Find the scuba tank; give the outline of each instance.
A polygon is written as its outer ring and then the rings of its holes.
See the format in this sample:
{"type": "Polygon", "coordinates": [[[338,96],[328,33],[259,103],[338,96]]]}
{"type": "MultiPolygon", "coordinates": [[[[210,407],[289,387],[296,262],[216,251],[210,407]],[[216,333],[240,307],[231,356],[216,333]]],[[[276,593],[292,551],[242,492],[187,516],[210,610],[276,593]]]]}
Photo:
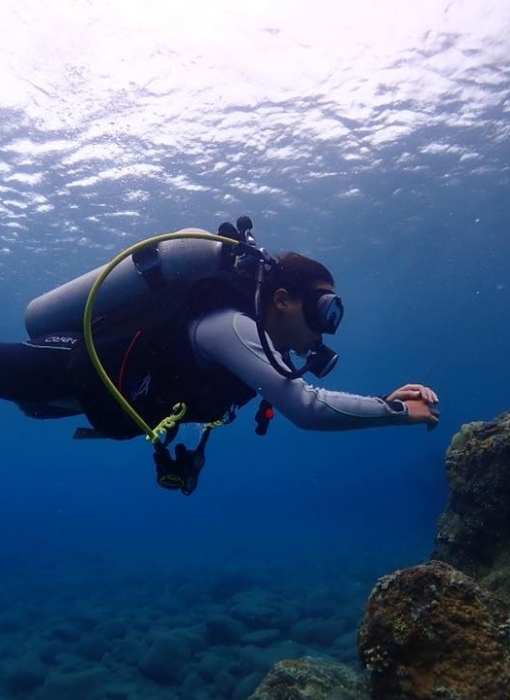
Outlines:
{"type": "MultiPolygon", "coordinates": [[[[101,292],[94,306],[94,319],[146,301],[150,304],[155,291],[163,291],[166,285],[191,278],[199,278],[224,268],[228,259],[222,244],[216,240],[196,239],[183,237],[147,245],[123,260],[111,270],[101,286],[101,292]]],[[[82,331],[84,310],[93,285],[107,266],[103,266],[86,273],[30,301],[25,310],[25,323],[28,334],[32,339],[57,331],[82,331]]],[[[181,233],[208,233],[199,229],[184,229],[181,233]]]]}

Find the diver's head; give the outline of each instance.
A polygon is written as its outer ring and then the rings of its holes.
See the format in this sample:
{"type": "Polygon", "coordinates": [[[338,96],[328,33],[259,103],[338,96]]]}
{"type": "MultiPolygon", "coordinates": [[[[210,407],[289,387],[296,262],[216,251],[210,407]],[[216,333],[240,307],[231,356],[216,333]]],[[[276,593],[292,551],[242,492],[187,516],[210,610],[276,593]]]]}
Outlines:
{"type": "Polygon", "coordinates": [[[320,263],[298,253],[288,252],[278,257],[265,276],[261,291],[261,308],[264,318],[265,328],[278,350],[291,350],[304,355],[320,346],[323,333],[335,333],[343,315],[343,307],[340,299],[334,292],[334,279],[328,269],[320,263]]]}

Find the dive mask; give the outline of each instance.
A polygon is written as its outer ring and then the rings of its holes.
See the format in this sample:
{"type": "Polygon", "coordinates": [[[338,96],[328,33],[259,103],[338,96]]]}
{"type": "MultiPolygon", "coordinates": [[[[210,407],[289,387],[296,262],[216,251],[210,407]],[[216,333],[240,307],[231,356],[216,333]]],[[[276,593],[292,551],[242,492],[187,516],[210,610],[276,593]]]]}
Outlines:
{"type": "Polygon", "coordinates": [[[329,290],[318,288],[309,290],[304,294],[303,301],[303,313],[308,327],[313,331],[322,334],[334,334],[337,330],[343,317],[344,312],[344,308],[340,297],[329,290]]]}

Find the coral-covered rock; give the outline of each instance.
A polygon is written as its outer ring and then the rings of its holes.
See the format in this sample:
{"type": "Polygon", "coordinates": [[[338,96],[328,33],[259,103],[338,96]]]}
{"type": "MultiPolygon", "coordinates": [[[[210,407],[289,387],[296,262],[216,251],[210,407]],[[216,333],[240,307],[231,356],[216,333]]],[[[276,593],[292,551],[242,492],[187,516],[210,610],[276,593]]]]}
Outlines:
{"type": "Polygon", "coordinates": [[[300,659],[280,661],[274,665],[270,672],[248,700],[370,700],[365,680],[351,668],[343,664],[311,657],[304,657],[300,659]]]}
{"type": "Polygon", "coordinates": [[[444,562],[432,561],[426,564],[405,569],[379,579],[369,598],[359,633],[359,649],[362,663],[371,673],[371,692],[374,700],[443,700],[448,697],[457,700],[505,700],[510,697],[510,655],[508,649],[508,624],[499,602],[490,592],[478,586],[474,580],[444,562]]]}
{"type": "Polygon", "coordinates": [[[435,548],[431,558],[446,561],[478,581],[487,585],[510,601],[510,413],[505,413],[492,421],[466,424],[454,437],[446,455],[446,466],[450,495],[447,508],[439,519],[436,535],[435,548]]]}

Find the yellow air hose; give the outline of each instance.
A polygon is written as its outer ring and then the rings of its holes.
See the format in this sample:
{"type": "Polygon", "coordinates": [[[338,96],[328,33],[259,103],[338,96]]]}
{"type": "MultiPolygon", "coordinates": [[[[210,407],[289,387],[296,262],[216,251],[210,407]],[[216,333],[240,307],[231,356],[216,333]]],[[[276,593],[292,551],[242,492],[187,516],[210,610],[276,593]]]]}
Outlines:
{"type": "Polygon", "coordinates": [[[185,415],[186,407],[182,404],[176,404],[173,409],[173,413],[162,421],[156,428],[152,429],[121,394],[106,372],[100,360],[94,344],[92,329],[93,308],[98,294],[105,280],[115,267],[128,257],[148,245],[176,239],[202,239],[237,246],[239,241],[207,232],[203,230],[190,228],[171,233],[164,233],[149,238],[132,245],[113,258],[104,268],[94,283],[89,293],[85,306],[83,320],[83,328],[86,347],[92,363],[95,369],[106,387],[121,407],[135,422],[153,444],[163,442],[162,437],[185,415]]]}

